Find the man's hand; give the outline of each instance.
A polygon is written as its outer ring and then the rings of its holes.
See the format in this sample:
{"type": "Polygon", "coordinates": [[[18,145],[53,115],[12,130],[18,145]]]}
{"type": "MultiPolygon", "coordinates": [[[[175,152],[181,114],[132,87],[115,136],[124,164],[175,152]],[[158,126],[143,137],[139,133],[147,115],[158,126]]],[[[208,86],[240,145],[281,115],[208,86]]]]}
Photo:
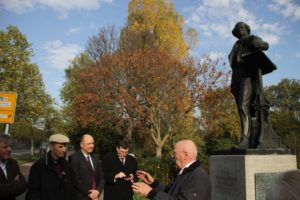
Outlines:
{"type": "Polygon", "coordinates": [[[133,174],[129,174],[129,176],[127,176],[123,179],[127,181],[132,181],[134,177],[133,174]]]}
{"type": "Polygon", "coordinates": [[[153,183],[154,182],[154,178],[148,173],[144,171],[139,170],[138,172],[137,170],[137,177],[142,180],[149,185],[153,183]]]}
{"type": "Polygon", "coordinates": [[[14,180],[17,181],[21,180],[20,179],[19,175],[17,175],[14,180]]]}
{"type": "Polygon", "coordinates": [[[98,190],[91,189],[93,190],[89,190],[89,195],[88,195],[90,199],[94,200],[98,200],[99,198],[99,196],[100,194],[98,190]]]}
{"type": "Polygon", "coordinates": [[[114,178],[116,179],[125,178],[126,176],[127,175],[123,172],[118,172],[120,173],[116,174],[114,178]]]}
{"type": "Polygon", "coordinates": [[[150,186],[142,182],[137,182],[132,184],[133,191],[140,194],[145,197],[147,196],[152,189],[150,186]]]}

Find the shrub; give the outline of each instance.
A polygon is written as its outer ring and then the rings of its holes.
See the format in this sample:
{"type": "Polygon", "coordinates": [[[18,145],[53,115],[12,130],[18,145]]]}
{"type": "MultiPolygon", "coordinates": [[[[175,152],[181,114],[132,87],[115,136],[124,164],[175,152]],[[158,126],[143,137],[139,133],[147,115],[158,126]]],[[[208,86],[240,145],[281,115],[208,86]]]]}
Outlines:
{"type": "Polygon", "coordinates": [[[154,178],[158,179],[164,183],[167,184],[171,184],[174,179],[174,174],[176,174],[176,171],[174,162],[169,158],[163,158],[151,157],[147,157],[149,158],[144,158],[138,159],[139,167],[140,170],[146,171],[151,174],[154,178]]]}

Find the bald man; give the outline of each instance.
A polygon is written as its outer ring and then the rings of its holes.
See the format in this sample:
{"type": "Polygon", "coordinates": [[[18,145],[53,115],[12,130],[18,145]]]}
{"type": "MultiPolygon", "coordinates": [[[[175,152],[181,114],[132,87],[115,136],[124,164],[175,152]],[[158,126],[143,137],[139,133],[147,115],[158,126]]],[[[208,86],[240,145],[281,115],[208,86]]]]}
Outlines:
{"type": "Polygon", "coordinates": [[[70,156],[71,170],[73,176],[72,176],[74,180],[74,184],[73,199],[78,200],[98,200],[102,191],[104,187],[104,178],[102,169],[100,161],[97,156],[92,156],[94,149],[94,140],[92,136],[88,134],[84,134],[81,139],[80,146],[81,150],[77,152],[70,156]]]}
{"type": "Polygon", "coordinates": [[[173,199],[202,200],[211,200],[211,185],[209,177],[205,171],[201,166],[199,161],[197,159],[197,150],[196,146],[193,141],[189,140],[181,140],[175,144],[173,152],[173,157],[176,163],[176,166],[179,172],[173,184],[168,187],[154,179],[150,174],[144,171],[138,171],[137,176],[144,182],[137,182],[132,185],[133,191],[142,195],[152,200],[169,200],[173,199]]]}

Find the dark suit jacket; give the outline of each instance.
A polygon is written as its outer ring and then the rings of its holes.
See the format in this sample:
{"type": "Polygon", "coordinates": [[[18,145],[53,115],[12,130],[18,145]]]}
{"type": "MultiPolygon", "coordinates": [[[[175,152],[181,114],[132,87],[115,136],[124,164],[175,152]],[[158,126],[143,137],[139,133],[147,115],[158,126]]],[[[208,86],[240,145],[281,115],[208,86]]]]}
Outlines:
{"type": "Polygon", "coordinates": [[[105,200],[132,200],[133,196],[133,192],[131,186],[132,185],[131,181],[126,181],[123,179],[118,179],[114,180],[115,175],[120,172],[123,172],[127,175],[131,174],[136,175],[136,172],[138,169],[137,161],[136,160],[133,156],[129,155],[126,156],[125,165],[122,164],[117,154],[118,153],[109,153],[103,158],[102,163],[105,178],[104,199],[105,200]]]}
{"type": "Polygon", "coordinates": [[[25,180],[21,172],[17,163],[14,159],[8,159],[6,164],[7,178],[5,176],[1,168],[0,171],[0,200],[15,200],[15,197],[22,193],[26,191],[27,185],[25,180]],[[19,176],[19,180],[15,180],[15,179],[18,174],[19,176]]]}
{"type": "Polygon", "coordinates": [[[93,162],[94,170],[89,166],[86,159],[84,155],[81,151],[79,151],[70,156],[71,171],[73,179],[74,186],[73,197],[74,200],[90,200],[88,196],[89,195],[89,191],[91,188],[93,180],[93,176],[95,176],[96,184],[96,189],[101,193],[104,187],[104,180],[103,173],[100,161],[98,157],[96,156],[91,156],[93,162]]]}
{"type": "Polygon", "coordinates": [[[184,169],[181,175],[178,175],[175,180],[171,187],[167,187],[163,184],[156,181],[151,185],[154,189],[148,194],[148,198],[154,200],[177,200],[181,199],[192,200],[211,200],[211,183],[208,175],[200,165],[200,161],[196,161],[189,166],[189,167],[184,169]]]}

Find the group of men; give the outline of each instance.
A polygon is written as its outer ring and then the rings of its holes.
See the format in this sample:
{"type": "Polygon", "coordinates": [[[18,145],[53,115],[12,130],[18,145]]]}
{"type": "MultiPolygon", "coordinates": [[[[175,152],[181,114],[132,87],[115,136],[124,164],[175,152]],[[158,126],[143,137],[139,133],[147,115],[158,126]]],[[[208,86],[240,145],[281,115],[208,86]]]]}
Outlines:
{"type": "Polygon", "coordinates": [[[0,170],[0,200],[15,200],[16,196],[26,191],[26,200],[99,200],[102,193],[105,200],[132,200],[134,192],[153,200],[176,199],[186,199],[209,200],[211,196],[211,184],[208,176],[197,159],[197,148],[193,141],[189,140],[184,140],[177,142],[174,148],[173,155],[178,170],[178,174],[173,184],[167,186],[155,179],[147,172],[139,170],[136,158],[129,154],[129,143],[125,140],[119,141],[116,146],[116,152],[105,155],[101,161],[96,155],[92,154],[94,150],[94,140],[92,136],[88,134],[83,135],[80,142],[80,150],[67,158],[67,146],[70,141],[67,136],[60,134],[54,134],[49,137],[49,152],[33,164],[29,173],[28,182],[27,184],[15,160],[10,157],[12,140],[10,136],[4,134],[0,134],[0,165],[2,170],[0,170]]]}
{"type": "MultiPolygon", "coordinates": [[[[0,199],[12,200],[17,195],[24,192],[28,188],[26,195],[26,200],[66,200],[70,199],[79,200],[97,200],[104,190],[104,200],[132,200],[134,192],[153,200],[181,199],[185,199],[189,200],[193,199],[202,200],[210,199],[211,193],[211,184],[208,176],[201,166],[197,158],[197,148],[193,141],[189,140],[182,140],[176,143],[173,154],[176,166],[179,171],[174,183],[169,186],[166,186],[155,179],[147,172],[138,170],[137,160],[134,157],[128,154],[129,146],[126,141],[122,141],[117,144],[116,152],[108,154],[103,158],[101,164],[98,157],[92,154],[94,147],[94,140],[92,136],[88,134],[83,135],[80,142],[80,150],[66,159],[66,149],[70,139],[66,136],[59,134],[52,135],[49,139],[50,149],[46,156],[36,161],[31,168],[27,185],[25,180],[20,171],[16,161],[10,158],[11,146],[11,138],[1,133],[0,138],[0,190],[0,199]]],[[[241,142],[235,147],[238,149],[246,149],[250,147],[255,148],[264,145],[263,140],[263,135],[258,135],[251,139],[251,128],[252,116],[254,112],[253,103],[259,93],[259,78],[257,69],[249,66],[245,60],[246,56],[254,52],[262,51],[268,49],[268,43],[257,36],[250,35],[250,28],[245,22],[239,22],[235,26],[231,33],[239,39],[234,45],[229,56],[230,65],[232,69],[232,77],[231,90],[234,95],[240,117],[241,129],[241,142]]]]}

